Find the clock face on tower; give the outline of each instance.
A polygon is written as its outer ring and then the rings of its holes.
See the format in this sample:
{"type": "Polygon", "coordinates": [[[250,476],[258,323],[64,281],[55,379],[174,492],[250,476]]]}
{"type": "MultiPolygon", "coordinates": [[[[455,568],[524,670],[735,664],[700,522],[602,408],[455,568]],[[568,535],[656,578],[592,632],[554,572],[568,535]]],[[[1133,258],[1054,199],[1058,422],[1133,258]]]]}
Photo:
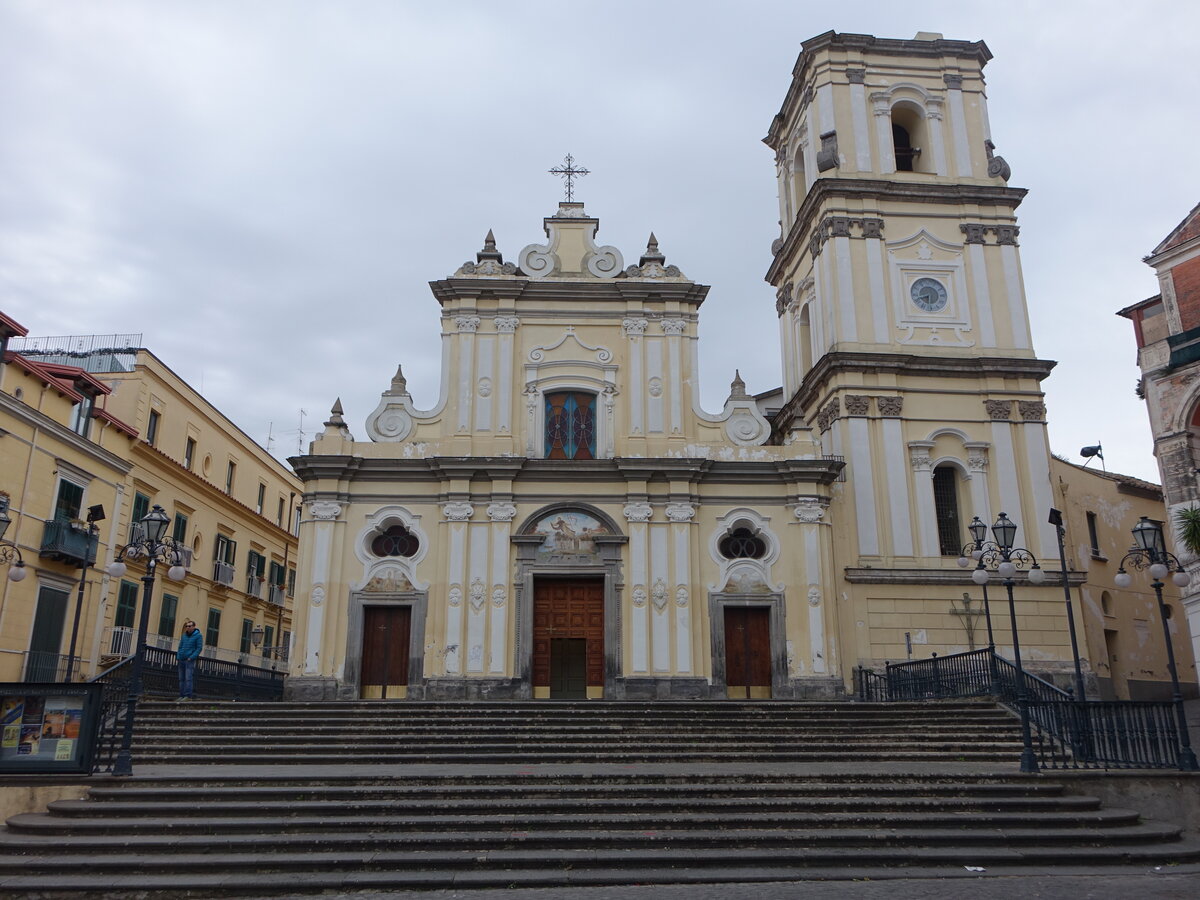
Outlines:
{"type": "Polygon", "coordinates": [[[924,277],[918,279],[912,283],[910,293],[913,303],[922,310],[928,312],[941,312],[948,304],[948,295],[945,286],[936,279],[924,277]]]}

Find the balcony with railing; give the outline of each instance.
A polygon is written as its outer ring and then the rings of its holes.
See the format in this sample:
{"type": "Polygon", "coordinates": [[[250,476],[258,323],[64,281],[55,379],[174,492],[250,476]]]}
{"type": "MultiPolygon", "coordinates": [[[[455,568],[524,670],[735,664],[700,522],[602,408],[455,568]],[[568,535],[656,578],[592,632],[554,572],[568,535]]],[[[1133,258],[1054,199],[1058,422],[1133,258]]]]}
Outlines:
{"type": "Polygon", "coordinates": [[[231,565],[217,560],[214,565],[213,581],[225,586],[233,586],[235,578],[235,568],[231,565]]]}
{"type": "Polygon", "coordinates": [[[65,519],[52,519],[45,521],[42,541],[39,556],[79,567],[93,564],[96,560],[98,545],[98,533],[90,532],[87,527],[65,519]]]}
{"type": "Polygon", "coordinates": [[[250,596],[256,598],[261,598],[264,581],[261,577],[251,573],[247,578],[245,593],[250,596]]]}
{"type": "Polygon", "coordinates": [[[283,587],[272,583],[269,587],[267,600],[270,604],[282,607],[285,603],[285,593],[283,587]]]}

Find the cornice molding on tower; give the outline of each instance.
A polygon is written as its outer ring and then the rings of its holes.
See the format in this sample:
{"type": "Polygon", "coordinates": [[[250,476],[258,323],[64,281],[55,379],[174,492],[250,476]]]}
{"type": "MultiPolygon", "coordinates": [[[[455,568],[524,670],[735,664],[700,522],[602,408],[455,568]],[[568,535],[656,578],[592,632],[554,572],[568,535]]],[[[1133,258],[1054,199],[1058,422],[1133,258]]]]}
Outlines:
{"type": "MultiPolygon", "coordinates": [[[[1009,378],[1032,378],[1039,382],[1048,376],[1056,365],[1055,361],[1032,358],[967,358],[869,352],[834,351],[823,356],[805,376],[799,388],[772,419],[773,435],[777,438],[788,432],[793,419],[798,416],[808,421],[809,414],[826,399],[829,382],[836,376],[848,373],[865,374],[885,373],[893,377],[931,377],[985,379],[990,377],[1009,378]]],[[[847,389],[861,392],[862,388],[846,385],[847,389]]]]}
{"type": "MultiPolygon", "coordinates": [[[[911,202],[938,204],[1001,206],[1013,212],[1027,195],[1027,189],[997,186],[917,181],[897,181],[874,179],[823,178],[815,181],[805,198],[777,252],[765,277],[768,282],[778,288],[795,254],[807,246],[809,236],[822,217],[825,204],[833,198],[849,200],[858,205],[867,200],[911,202]]],[[[964,218],[978,218],[978,213],[964,214],[964,218]]],[[[872,217],[879,217],[878,212],[873,212],[872,217]]]]}

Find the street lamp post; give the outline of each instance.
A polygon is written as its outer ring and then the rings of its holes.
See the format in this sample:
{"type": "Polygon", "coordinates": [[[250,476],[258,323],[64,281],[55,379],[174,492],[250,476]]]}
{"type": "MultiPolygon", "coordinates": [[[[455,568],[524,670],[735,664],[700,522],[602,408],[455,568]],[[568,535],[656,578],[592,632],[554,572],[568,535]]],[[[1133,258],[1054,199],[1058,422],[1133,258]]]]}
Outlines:
{"type": "Polygon", "coordinates": [[[7,499],[4,504],[0,504],[0,562],[9,566],[8,579],[13,582],[21,582],[26,576],[25,563],[18,547],[13,543],[2,540],[12,521],[6,506],[7,499]]]}
{"type": "Polygon", "coordinates": [[[976,569],[972,574],[972,581],[982,586],[987,584],[990,570],[994,569],[1003,579],[1009,606],[1014,658],[1018,682],[1018,707],[1020,716],[1023,748],[1020,765],[1021,772],[1037,772],[1039,767],[1033,750],[1027,685],[1021,657],[1013,591],[1014,577],[1018,569],[1029,567],[1028,579],[1032,584],[1041,584],[1046,576],[1031,551],[1013,546],[1018,526],[1002,511],[991,528],[994,542],[978,541],[976,549],[979,553],[976,569]]]}
{"type": "MultiPolygon", "coordinates": [[[[982,557],[987,535],[987,527],[976,515],[966,529],[971,533],[973,540],[965,545],[957,562],[959,566],[965,568],[971,565],[982,557]]],[[[981,584],[982,589],[985,617],[988,634],[988,648],[994,652],[994,640],[987,586],[986,581],[981,584]]]]}
{"type": "Polygon", "coordinates": [[[105,519],[105,513],[102,505],[96,505],[89,508],[86,520],[88,525],[88,541],[85,548],[78,587],[68,658],[65,675],[63,680],[65,684],[72,681],[76,647],[84,596],[87,572],[96,560],[93,551],[93,539],[98,537],[98,528],[95,523],[105,519]]]}
{"type": "Polygon", "coordinates": [[[125,574],[126,566],[123,560],[145,560],[145,573],[141,579],[143,585],[142,604],[130,678],[130,684],[121,746],[113,765],[113,776],[132,776],[131,746],[138,700],[142,687],[142,675],[152,593],[157,565],[161,562],[169,566],[167,576],[176,581],[186,578],[186,570],[182,563],[183,547],[172,539],[164,537],[169,520],[161,505],[155,504],[150,512],[140,522],[141,533],[139,537],[117,551],[114,562],[107,569],[108,574],[119,578],[125,574]]]}
{"type": "Polygon", "coordinates": [[[1086,696],[1082,673],[1073,608],[1067,570],[1065,547],[1065,530],[1061,511],[1051,508],[1049,516],[1049,523],[1055,526],[1060,559],[1061,574],[1069,628],[1069,632],[1073,655],[1077,699],[1085,702],[1086,696]]]}
{"type": "Polygon", "coordinates": [[[1131,586],[1132,578],[1126,571],[1126,565],[1139,571],[1148,568],[1158,605],[1168,657],[1168,667],[1172,682],[1172,700],[1175,708],[1179,731],[1178,768],[1182,771],[1197,771],[1200,767],[1191,745],[1168,622],[1169,611],[1163,599],[1164,580],[1169,574],[1177,587],[1186,587],[1191,579],[1176,556],[1166,551],[1162,526],[1143,515],[1132,530],[1136,546],[1122,559],[1114,583],[1123,590],[1131,586]]]}

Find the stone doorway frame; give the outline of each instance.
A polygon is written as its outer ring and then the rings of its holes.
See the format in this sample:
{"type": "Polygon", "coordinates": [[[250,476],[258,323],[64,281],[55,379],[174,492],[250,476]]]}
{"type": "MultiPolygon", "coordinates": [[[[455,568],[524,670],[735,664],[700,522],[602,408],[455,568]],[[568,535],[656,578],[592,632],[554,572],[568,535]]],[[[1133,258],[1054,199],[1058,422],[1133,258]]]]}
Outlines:
{"type": "Polygon", "coordinates": [[[542,507],[526,517],[510,540],[516,550],[516,556],[513,582],[516,626],[514,658],[517,687],[515,694],[518,699],[532,699],[533,615],[534,581],[539,577],[560,580],[574,578],[603,579],[604,625],[604,699],[617,698],[622,670],[622,641],[621,604],[624,587],[621,559],[622,548],[629,540],[609,515],[586,503],[561,502],[542,507]],[[535,525],[549,514],[572,511],[580,512],[593,517],[609,530],[609,534],[596,536],[593,540],[596,550],[595,561],[558,564],[537,559],[537,551],[544,541],[543,535],[531,531],[535,525]]]}
{"type": "Polygon", "coordinates": [[[726,666],[725,627],[725,608],[768,608],[771,683],[772,699],[792,697],[792,689],[788,676],[788,665],[785,632],[785,599],[783,593],[749,594],[716,592],[709,594],[709,611],[712,683],[710,696],[714,699],[729,699],[726,666]]]}
{"type": "Polygon", "coordinates": [[[425,690],[423,670],[426,620],[428,593],[424,591],[417,591],[398,593],[382,593],[359,591],[351,591],[347,623],[347,651],[343,671],[343,685],[349,686],[350,690],[344,692],[355,698],[361,695],[364,606],[393,607],[410,607],[409,656],[407,699],[423,699],[425,690]]]}

